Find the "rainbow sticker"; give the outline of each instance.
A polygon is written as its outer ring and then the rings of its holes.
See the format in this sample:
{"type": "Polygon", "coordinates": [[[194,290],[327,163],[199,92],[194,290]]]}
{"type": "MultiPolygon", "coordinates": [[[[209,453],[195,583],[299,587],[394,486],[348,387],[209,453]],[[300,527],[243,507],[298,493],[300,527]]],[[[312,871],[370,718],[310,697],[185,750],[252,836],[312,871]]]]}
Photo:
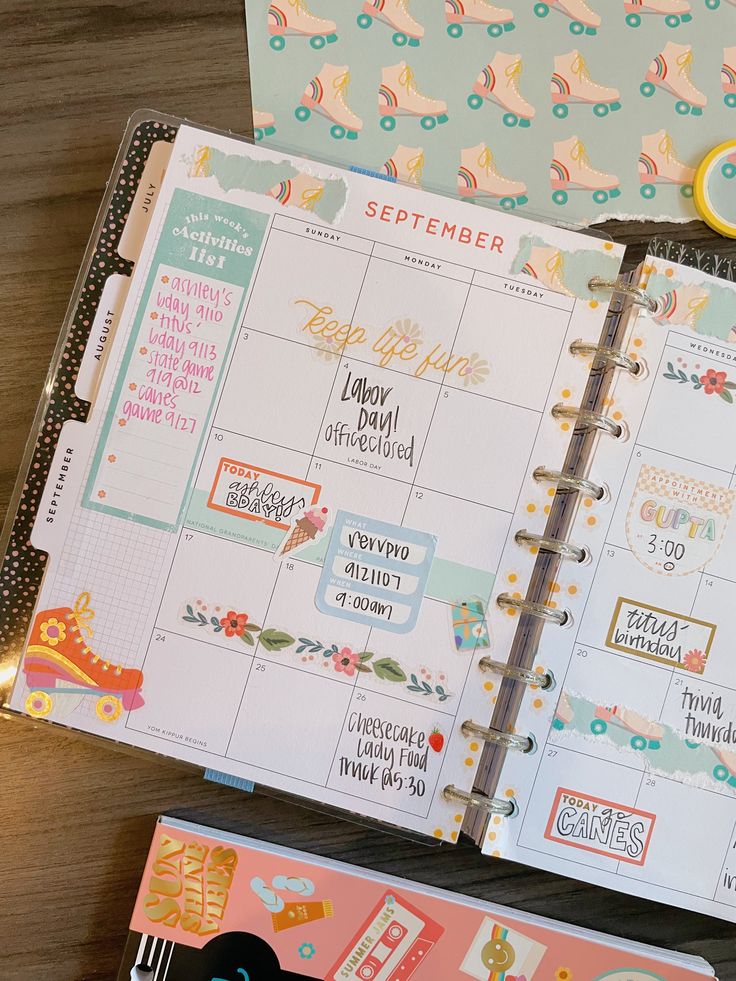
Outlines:
{"type": "Polygon", "coordinates": [[[727,237],[736,238],[736,140],[731,140],[716,147],[705,157],[697,169],[693,187],[695,205],[702,219],[714,230],[727,237]]]}

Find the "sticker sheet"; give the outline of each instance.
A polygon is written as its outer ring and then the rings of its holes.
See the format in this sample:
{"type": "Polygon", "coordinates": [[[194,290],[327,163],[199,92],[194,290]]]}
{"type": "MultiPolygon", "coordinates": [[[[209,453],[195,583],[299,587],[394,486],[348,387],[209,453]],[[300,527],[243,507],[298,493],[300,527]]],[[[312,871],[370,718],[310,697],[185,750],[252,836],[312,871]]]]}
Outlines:
{"type": "MultiPolygon", "coordinates": [[[[463,807],[442,795],[446,786],[470,790],[482,746],[460,730],[466,717],[487,722],[495,693],[478,665],[493,636],[509,637],[514,622],[489,605],[504,550],[514,553],[514,590],[523,589],[534,558],[512,541],[520,521],[542,530],[545,504],[528,508],[533,462],[562,460],[567,438],[548,413],[570,373],[572,339],[599,336],[606,306],[587,287],[591,275],[615,278],[623,251],[611,243],[499,213],[469,211],[458,202],[184,126],[155,158],[155,201],[142,180],[146,221],[132,278],[106,280],[77,381],[92,404],[87,420],[63,425],[31,535],[32,547],[49,556],[10,704],[17,711],[179,758],[441,839],[457,840],[463,807]]],[[[587,367],[580,358],[573,368],[583,380],[587,367]]]]}
{"type": "Polygon", "coordinates": [[[517,731],[534,731],[540,744],[536,756],[509,760],[502,774],[503,787],[512,788],[522,809],[518,819],[491,824],[484,851],[736,921],[736,674],[734,662],[736,452],[732,435],[736,398],[736,287],[730,282],[663,258],[648,257],[641,271],[641,283],[656,301],[656,311],[635,316],[628,339],[629,352],[647,366],[641,377],[621,376],[608,411],[627,425],[629,439],[614,442],[603,437],[593,461],[592,478],[609,489],[605,502],[583,501],[571,538],[591,551],[592,562],[565,570],[555,587],[559,600],[572,612],[572,629],[546,628],[538,657],[557,676],[557,689],[525,699],[517,731]]]}
{"type": "Polygon", "coordinates": [[[136,903],[118,981],[345,981],[352,978],[374,981],[454,979],[461,981],[572,981],[573,977],[601,981],[683,981],[714,976],[704,961],[586,931],[569,931],[563,924],[335,862],[163,817],[157,826],[136,903]]]}
{"type": "Polygon", "coordinates": [[[731,136],[736,118],[736,4],[732,0],[509,0],[509,4],[478,0],[246,0],[250,77],[256,137],[380,172],[390,178],[451,192],[473,201],[583,225],[607,217],[641,217],[686,221],[697,217],[692,198],[694,169],[712,148],[731,136]]]}

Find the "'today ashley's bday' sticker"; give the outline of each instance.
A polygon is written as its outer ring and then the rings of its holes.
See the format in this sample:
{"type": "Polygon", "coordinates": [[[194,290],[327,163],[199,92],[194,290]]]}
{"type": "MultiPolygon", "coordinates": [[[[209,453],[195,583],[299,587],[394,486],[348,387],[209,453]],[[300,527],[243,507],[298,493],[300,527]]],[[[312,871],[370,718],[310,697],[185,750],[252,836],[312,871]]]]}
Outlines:
{"type": "Polygon", "coordinates": [[[219,463],[207,503],[209,508],[227,513],[253,521],[259,521],[276,528],[288,531],[294,518],[308,506],[317,502],[321,489],[320,485],[235,460],[223,457],[219,463]]]}
{"type": "Polygon", "coordinates": [[[670,576],[687,575],[703,568],[715,555],[720,545],[733,507],[735,491],[694,478],[645,464],[641,468],[625,522],[627,538],[634,555],[651,571],[670,576]]]}

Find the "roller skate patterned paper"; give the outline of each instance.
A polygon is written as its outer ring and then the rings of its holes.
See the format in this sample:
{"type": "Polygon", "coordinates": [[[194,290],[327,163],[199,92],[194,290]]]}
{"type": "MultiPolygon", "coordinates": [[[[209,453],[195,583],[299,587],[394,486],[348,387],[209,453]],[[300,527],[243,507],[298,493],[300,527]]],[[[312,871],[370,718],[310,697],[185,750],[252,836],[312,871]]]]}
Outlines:
{"type": "MultiPolygon", "coordinates": [[[[451,843],[458,838],[463,805],[451,794],[471,790],[483,742],[460,727],[465,718],[487,718],[497,689],[478,664],[492,643],[506,644],[516,621],[490,601],[500,570],[514,569],[514,592],[522,589],[535,557],[512,539],[523,513],[528,529],[543,531],[546,500],[529,510],[530,460],[562,458],[567,435],[548,412],[571,375],[583,386],[588,367],[567,352],[572,340],[601,333],[606,297],[588,289],[590,277],[616,278],[623,249],[608,242],[498,212],[475,212],[457,200],[298,158],[190,126],[165,129],[169,162],[129,284],[104,339],[104,365],[84,381],[95,394],[86,420],[71,417],[59,434],[53,413],[48,424],[56,439],[42,494],[32,464],[28,489],[37,513],[31,532],[18,523],[8,546],[4,583],[42,582],[22,619],[5,609],[6,650],[23,651],[9,704],[15,711],[161,753],[451,843]]],[[[302,29],[329,40],[333,28],[300,4],[272,23],[272,37],[288,47],[302,42],[302,29]]],[[[428,114],[445,110],[414,87],[403,62],[385,75],[397,121],[410,103],[428,114]]],[[[351,130],[341,73],[332,72],[310,98],[351,130]]],[[[422,149],[409,144],[394,152],[391,167],[420,175],[422,149]]],[[[107,236],[119,220],[113,211],[101,229],[103,270],[114,266],[107,236]]],[[[497,176],[489,159],[475,190],[482,195],[497,176]]],[[[376,32],[402,7],[376,6],[376,32]]],[[[135,164],[143,131],[132,131],[127,160],[135,164]]],[[[128,186],[124,170],[111,186],[128,186]]],[[[80,332],[90,318],[80,306],[80,332]]]]}
{"type": "Polygon", "coordinates": [[[475,202],[583,224],[609,217],[643,217],[684,221],[698,218],[692,198],[695,167],[733,128],[736,99],[736,0],[515,0],[508,6],[480,0],[247,0],[246,11],[251,89],[258,112],[254,120],[255,136],[412,183],[419,168],[427,187],[456,193],[456,173],[472,170],[472,186],[486,186],[475,202]],[[489,177],[486,164],[468,165],[469,149],[478,147],[510,186],[489,177]],[[400,164],[408,159],[415,161],[413,169],[400,164]]]}
{"type": "MultiPolygon", "coordinates": [[[[693,909],[736,919],[736,691],[730,622],[736,587],[728,559],[734,546],[736,289],[733,266],[715,258],[705,271],[685,265],[686,249],[657,245],[636,275],[649,307],[618,307],[598,282],[616,280],[624,250],[611,242],[500,211],[469,209],[459,199],[301,158],[155,114],[141,113],[129,126],[90,247],[5,536],[0,607],[0,703],[5,710],[160,754],[435,841],[453,843],[467,829],[491,856],[505,856],[676,904],[685,889],[693,909]],[[589,467],[573,480],[561,469],[581,434],[596,433],[589,467]],[[684,817],[707,814],[708,830],[672,861],[684,817]],[[138,256],[119,258],[120,229],[145,218],[138,256]],[[157,180],[151,216],[140,205],[150,159],[157,180]],[[591,367],[601,356],[619,365],[605,391],[591,367]],[[518,650],[533,620],[549,622],[538,644],[518,650]],[[569,509],[568,535],[548,543],[561,506],[569,509]],[[563,559],[552,577],[539,570],[560,549],[563,559]],[[493,812],[477,834],[478,801],[493,812]]],[[[340,916],[336,892],[282,885],[255,870],[248,880],[277,937],[329,929],[340,916]]],[[[480,947],[481,918],[471,924],[456,966],[528,981],[547,942],[498,917],[480,947]],[[512,946],[516,965],[498,959],[512,946]]],[[[441,918],[409,895],[391,893],[414,943],[441,945],[441,918]]],[[[480,195],[501,178],[483,141],[469,152],[467,190],[480,195]]],[[[408,144],[392,158],[397,169],[421,173],[419,148],[408,144]]],[[[579,170],[610,183],[578,149],[560,144],[579,170]]],[[[377,895],[363,913],[390,929],[377,895]]],[[[356,922],[343,938],[342,960],[354,958],[356,922]]]]}
{"type": "Polygon", "coordinates": [[[131,921],[118,981],[375,981],[435,981],[453,978],[480,981],[542,981],[581,978],[590,981],[689,981],[713,976],[712,968],[701,959],[571,927],[555,921],[314,856],[162,816],[158,821],[131,921]]]}
{"type": "Polygon", "coordinates": [[[736,921],[736,670],[733,662],[736,580],[734,576],[736,461],[732,432],[736,386],[736,288],[730,263],[716,259],[707,265],[716,275],[673,261],[688,250],[667,244],[645,259],[639,279],[654,305],[630,316],[623,349],[646,369],[636,378],[622,371],[609,398],[607,414],[626,423],[627,441],[603,441],[594,453],[591,479],[607,488],[605,501],[583,500],[568,538],[591,552],[592,563],[564,567],[553,585],[554,601],[570,610],[572,630],[546,629],[538,657],[557,680],[556,691],[524,698],[515,731],[535,734],[535,756],[507,755],[496,793],[513,795],[520,808],[517,819],[492,819],[485,835],[484,852],[665,902],[736,921]],[[672,858],[683,829],[695,819],[708,833],[694,837],[672,858]]]}

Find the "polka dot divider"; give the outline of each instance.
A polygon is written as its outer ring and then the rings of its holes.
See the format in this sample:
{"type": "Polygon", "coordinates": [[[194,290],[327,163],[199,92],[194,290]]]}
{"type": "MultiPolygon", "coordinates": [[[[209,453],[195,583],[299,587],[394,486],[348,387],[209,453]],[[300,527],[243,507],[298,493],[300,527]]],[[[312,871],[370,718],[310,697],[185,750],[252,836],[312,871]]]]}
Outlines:
{"type": "MultiPolygon", "coordinates": [[[[74,386],[105,282],[111,274],[131,275],[134,263],[120,257],[117,248],[146,161],[153,145],[160,141],[173,142],[178,128],[160,120],[139,118],[129,124],[121,149],[122,158],[113,170],[107,192],[108,206],[99,216],[89,247],[85,257],[86,273],[79,283],[66,320],[68,327],[56,364],[52,386],[32,447],[30,441],[23,461],[29,461],[23,484],[17,484],[10,508],[17,502],[0,572],[0,662],[6,666],[17,663],[28,630],[46,565],[47,554],[32,548],[30,537],[36,514],[63,424],[70,419],[85,421],[90,406],[76,397],[74,386]]],[[[6,701],[6,693],[0,683],[0,705],[6,701]]]]}

